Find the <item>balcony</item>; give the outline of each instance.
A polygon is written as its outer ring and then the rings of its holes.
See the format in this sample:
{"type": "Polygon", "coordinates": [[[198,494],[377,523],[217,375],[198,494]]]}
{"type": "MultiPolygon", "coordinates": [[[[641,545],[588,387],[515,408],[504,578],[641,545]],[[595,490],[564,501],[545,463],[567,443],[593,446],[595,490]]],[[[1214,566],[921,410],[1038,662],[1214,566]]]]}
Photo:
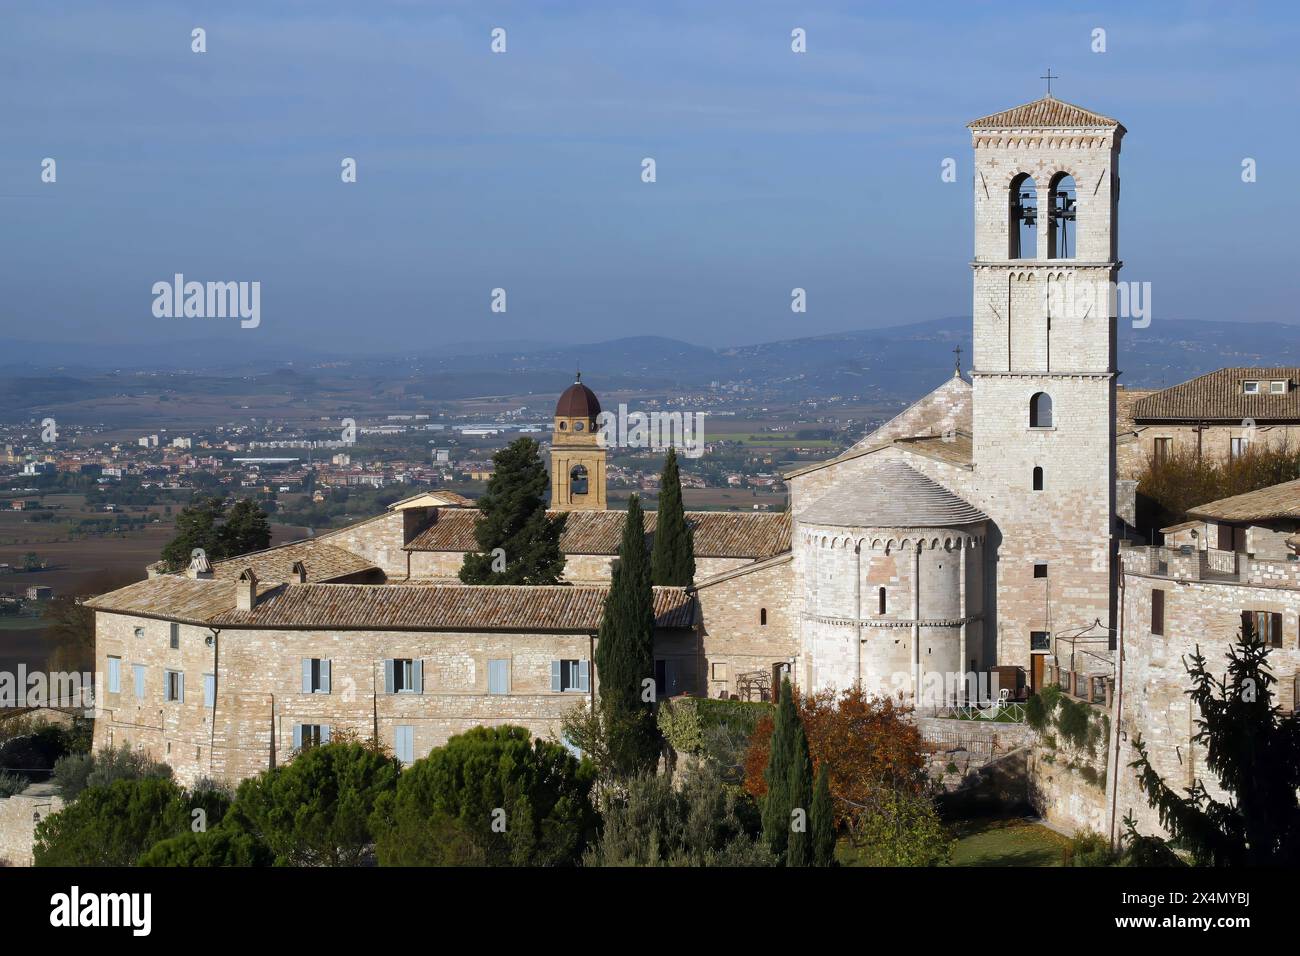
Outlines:
{"type": "Polygon", "coordinates": [[[1122,547],[1120,554],[1124,572],[1187,581],[1235,584],[1250,586],[1300,589],[1300,561],[1283,559],[1258,559],[1242,553],[1211,548],[1200,551],[1190,546],[1175,548],[1160,546],[1122,547]]]}

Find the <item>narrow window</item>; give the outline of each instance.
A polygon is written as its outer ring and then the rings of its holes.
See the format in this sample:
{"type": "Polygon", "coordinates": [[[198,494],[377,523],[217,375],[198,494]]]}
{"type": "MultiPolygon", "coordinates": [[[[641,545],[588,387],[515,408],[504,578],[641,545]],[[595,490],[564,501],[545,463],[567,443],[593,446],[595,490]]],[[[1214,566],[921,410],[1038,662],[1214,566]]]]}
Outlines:
{"type": "Polygon", "coordinates": [[[121,661],[120,657],[114,657],[110,656],[107,660],[107,693],[120,693],[120,673],[121,661]]]}
{"type": "Polygon", "coordinates": [[[1077,199],[1074,180],[1069,174],[1059,173],[1051,182],[1049,193],[1049,212],[1051,219],[1049,226],[1048,239],[1049,248],[1048,257],[1052,259],[1072,259],[1076,253],[1076,223],[1077,199]]]}
{"type": "Polygon", "coordinates": [[[216,680],[214,674],[203,674],[204,686],[204,706],[209,709],[215,707],[215,692],[216,680]]]}
{"type": "Polygon", "coordinates": [[[505,695],[509,693],[510,685],[510,659],[493,659],[488,661],[488,694],[505,695]]]}
{"type": "Polygon", "coordinates": [[[767,626],[767,608],[760,608],[760,626],[767,626]]]}
{"type": "Polygon", "coordinates": [[[668,698],[672,693],[674,689],[672,677],[672,670],[671,661],[660,659],[654,662],[654,674],[656,698],[660,700],[668,698]]]}
{"type": "Polygon", "coordinates": [[[170,646],[173,650],[179,648],[180,627],[179,623],[173,623],[170,624],[170,646]]]}
{"type": "Polygon", "coordinates": [[[1043,468],[1040,466],[1034,466],[1032,474],[1032,490],[1037,491],[1043,490],[1044,486],[1043,468]]]}
{"type": "Polygon", "coordinates": [[[1027,174],[1022,174],[1013,180],[1009,192],[1009,220],[1008,227],[1009,249],[1009,259],[1037,258],[1037,194],[1035,181],[1027,174]]]}
{"type": "Polygon", "coordinates": [[[1157,466],[1164,465],[1169,459],[1172,439],[1168,437],[1155,438],[1153,447],[1154,455],[1154,461],[1157,466]]]}
{"type": "Polygon", "coordinates": [[[1030,426],[1046,428],[1053,426],[1053,405],[1051,397],[1046,393],[1040,392],[1033,395],[1030,402],[1030,426]]]}
{"type": "Polygon", "coordinates": [[[184,677],[183,673],[171,670],[165,671],[164,692],[165,700],[169,702],[184,702],[184,677]]]}
{"type": "Polygon", "coordinates": [[[570,490],[573,495],[586,495],[588,492],[588,472],[585,466],[581,465],[576,465],[571,469],[570,476],[570,490]]]}
{"type": "Polygon", "coordinates": [[[1235,437],[1230,439],[1230,458],[1234,460],[1241,458],[1247,453],[1249,446],[1249,440],[1244,437],[1235,437]]]}
{"type": "Polygon", "coordinates": [[[139,664],[134,664],[133,668],[134,688],[135,696],[138,701],[143,701],[145,696],[145,676],[146,670],[145,665],[139,664]]]}
{"type": "Polygon", "coordinates": [[[886,613],[887,605],[887,592],[885,587],[880,587],[878,590],[878,614],[882,615],[886,613]]]}
{"type": "Polygon", "coordinates": [[[1165,591],[1161,589],[1153,589],[1151,599],[1151,634],[1158,636],[1164,636],[1165,603],[1165,591]]]}

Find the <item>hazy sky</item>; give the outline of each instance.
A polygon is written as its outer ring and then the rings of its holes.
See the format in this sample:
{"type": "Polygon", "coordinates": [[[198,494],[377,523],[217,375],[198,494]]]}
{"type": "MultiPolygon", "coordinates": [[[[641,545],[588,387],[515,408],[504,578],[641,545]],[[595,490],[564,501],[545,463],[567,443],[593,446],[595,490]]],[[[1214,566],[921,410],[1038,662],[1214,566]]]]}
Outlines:
{"type": "Polygon", "coordinates": [[[1123,121],[1122,277],[1153,282],[1153,317],[1296,321],[1300,143],[1300,20],[1295,3],[1092,4],[1087,12],[1035,13],[1035,6],[961,3],[589,2],[167,2],[0,3],[0,338],[124,344],[219,334],[258,346],[298,339],[319,348],[358,351],[422,350],[474,338],[579,341],[658,333],[708,345],[737,344],[970,313],[971,177],[968,120],[1039,97],[1050,65],[1057,96],[1123,121]],[[232,319],[155,319],[151,286],[180,272],[188,279],[261,282],[261,327],[242,331],[232,319]],[[807,288],[808,313],[789,311],[793,286],[807,288]],[[342,158],[358,160],[358,183],[340,182],[342,158]],[[508,312],[489,311],[492,288],[506,288],[508,312]],[[807,54],[790,52],[792,28],[807,30],[807,54]],[[507,53],[490,52],[492,28],[506,29],[507,53]],[[1241,182],[1242,158],[1257,160],[1258,182],[1241,182]],[[206,29],[207,53],[191,53],[192,28],[206,29]],[[57,183],[40,182],[43,158],[57,160],[57,183]],[[957,183],[940,181],[944,157],[957,159],[957,183]],[[658,182],[641,182],[642,158],[655,158],[658,182]],[[1106,29],[1106,53],[1090,51],[1095,27],[1106,29]]]}

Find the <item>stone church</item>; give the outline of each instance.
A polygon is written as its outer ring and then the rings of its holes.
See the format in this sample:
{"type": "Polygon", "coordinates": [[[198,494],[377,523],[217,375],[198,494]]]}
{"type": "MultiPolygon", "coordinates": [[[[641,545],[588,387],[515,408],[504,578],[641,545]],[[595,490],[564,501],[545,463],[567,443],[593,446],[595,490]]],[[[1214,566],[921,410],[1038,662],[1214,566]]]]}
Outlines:
{"type": "MultiPolygon", "coordinates": [[[[970,123],[974,153],[973,364],[968,382],[959,372],[838,457],[788,474],[790,510],[784,514],[691,512],[698,573],[692,588],[656,588],[656,683],[659,693],[768,698],[783,675],[808,689],[864,687],[924,705],[978,694],[965,675],[1012,672],[1037,687],[1060,634],[1114,627],[1115,321],[1107,309],[1080,317],[1054,307],[1053,288],[1075,282],[1112,282],[1119,271],[1116,238],[1122,124],[1050,96],[970,123]]],[[[380,738],[407,762],[475,724],[521,723],[540,735],[557,734],[564,713],[599,692],[591,660],[624,513],[607,509],[604,450],[596,438],[599,397],[579,380],[559,397],[551,437],[551,507],[566,514],[564,585],[546,587],[465,587],[455,579],[466,551],[475,549],[476,508],[457,495],[432,490],[394,504],[383,514],[315,538],[177,574],[159,574],[95,599],[97,671],[105,677],[94,744],[137,746],[172,764],[180,778],[248,776],[339,730],[380,738]]]]}

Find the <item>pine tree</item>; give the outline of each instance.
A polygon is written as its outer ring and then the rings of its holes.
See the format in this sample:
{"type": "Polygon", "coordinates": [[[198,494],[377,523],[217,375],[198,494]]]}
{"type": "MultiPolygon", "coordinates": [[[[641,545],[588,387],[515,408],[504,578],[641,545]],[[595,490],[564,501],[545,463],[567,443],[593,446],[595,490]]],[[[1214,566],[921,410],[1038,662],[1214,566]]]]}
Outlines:
{"type": "Polygon", "coordinates": [[[629,775],[654,768],[660,748],[658,732],[653,719],[653,705],[644,692],[646,681],[654,678],[654,611],[645,541],[643,514],[637,496],[630,497],[617,566],[613,569],[611,585],[604,609],[595,656],[600,692],[600,705],[604,718],[612,766],[619,775],[629,775]]]}
{"type": "Polygon", "coordinates": [[[479,504],[482,516],[474,529],[480,552],[466,553],[459,577],[464,584],[546,585],[559,583],[566,562],[559,543],[564,519],[552,520],[546,515],[545,498],[549,481],[535,441],[527,437],[521,437],[493,456],[495,471],[479,504]]]}
{"type": "MultiPolygon", "coordinates": [[[[1206,748],[1206,767],[1232,797],[1227,803],[1213,799],[1199,779],[1184,794],[1169,787],[1151,765],[1145,745],[1139,737],[1133,743],[1140,757],[1129,765],[1138,771],[1139,784],[1175,843],[1189,851],[1195,864],[1221,866],[1296,866],[1300,861],[1300,716],[1281,713],[1270,687],[1277,681],[1266,665],[1270,648],[1256,639],[1248,622],[1238,642],[1229,648],[1226,679],[1219,679],[1209,672],[1198,647],[1187,668],[1194,686],[1187,692],[1193,703],[1198,731],[1192,740],[1206,748]]],[[[1128,817],[1126,844],[1151,850],[1154,838],[1141,838],[1128,817]]]]}
{"type": "Polygon", "coordinates": [[[210,561],[220,560],[224,556],[224,545],[218,532],[217,522],[224,516],[224,501],[218,497],[200,497],[182,509],[175,519],[176,536],[164,547],[160,557],[170,570],[175,571],[189,566],[194,549],[202,549],[210,561]]]}
{"type": "Polygon", "coordinates": [[[812,800],[811,821],[813,852],[813,866],[828,867],[835,865],[834,853],[836,842],[834,811],[829,788],[829,775],[827,766],[824,761],[818,771],[812,800]]]}
{"type": "Polygon", "coordinates": [[[271,530],[266,512],[253,499],[242,499],[231,508],[217,534],[222,558],[228,558],[263,550],[270,546],[271,530]]]}
{"type": "Polygon", "coordinates": [[[662,476],[651,562],[653,584],[661,586],[690,586],[694,583],[695,571],[693,533],[686,519],[683,504],[678,463],[675,449],[670,448],[667,454],[662,476]]]}
{"type": "Polygon", "coordinates": [[[811,861],[811,847],[807,829],[812,800],[812,767],[805,735],[788,677],[782,683],[770,746],[768,765],[765,774],[767,790],[762,813],[762,831],[764,840],[773,853],[788,866],[807,866],[811,861]],[[802,811],[797,817],[795,810],[802,811]]]}

